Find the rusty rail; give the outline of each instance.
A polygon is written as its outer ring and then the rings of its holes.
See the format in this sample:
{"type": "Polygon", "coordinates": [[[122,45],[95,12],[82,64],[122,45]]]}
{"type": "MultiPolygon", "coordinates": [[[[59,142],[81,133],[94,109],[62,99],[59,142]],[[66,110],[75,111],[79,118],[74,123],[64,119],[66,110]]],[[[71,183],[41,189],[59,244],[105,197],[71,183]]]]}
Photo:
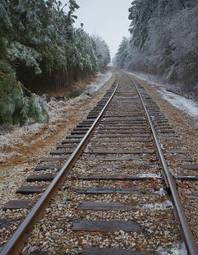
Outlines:
{"type": "Polygon", "coordinates": [[[181,228],[181,229],[183,233],[185,243],[188,251],[190,255],[196,255],[198,254],[198,250],[195,244],[192,233],[187,220],[183,207],[181,203],[177,189],[176,183],[174,178],[170,171],[169,172],[168,166],[164,157],[160,144],[158,140],[157,134],[150,116],[141,94],[135,82],[132,80],[142,104],[147,118],[147,120],[151,129],[155,144],[157,153],[159,157],[166,182],[168,184],[173,200],[177,214],[181,228]]]}
{"type": "MultiPolygon", "coordinates": [[[[44,212],[44,210],[48,205],[51,199],[66,178],[66,174],[74,165],[79,158],[83,151],[86,145],[88,144],[93,132],[100,120],[116,92],[119,84],[119,80],[116,86],[113,91],[105,105],[75,150],[71,155],[47,189],[36,203],[24,220],[19,226],[11,238],[7,243],[4,248],[1,252],[0,255],[18,255],[22,249],[32,230],[34,225],[41,217],[44,212]]],[[[164,176],[169,189],[171,193],[182,231],[186,245],[188,251],[190,255],[197,255],[198,253],[197,249],[194,243],[191,231],[186,218],[179,196],[174,178],[170,172],[163,154],[160,144],[158,140],[157,134],[148,111],[143,98],[137,86],[133,80],[133,83],[140,99],[149,125],[151,129],[156,149],[163,171],[164,176]]]]}
{"type": "Polygon", "coordinates": [[[71,155],[65,164],[58,173],[52,182],[47,189],[40,198],[14,233],[10,240],[7,243],[1,252],[0,255],[18,255],[21,251],[33,228],[33,226],[40,218],[45,209],[49,203],[50,200],[64,181],[66,177],[66,172],[68,172],[74,165],[83,151],[89,140],[94,130],[106,109],[113,97],[117,89],[119,84],[119,79],[117,84],[107,102],[92,125],[87,132],[75,150],[71,155]]]}

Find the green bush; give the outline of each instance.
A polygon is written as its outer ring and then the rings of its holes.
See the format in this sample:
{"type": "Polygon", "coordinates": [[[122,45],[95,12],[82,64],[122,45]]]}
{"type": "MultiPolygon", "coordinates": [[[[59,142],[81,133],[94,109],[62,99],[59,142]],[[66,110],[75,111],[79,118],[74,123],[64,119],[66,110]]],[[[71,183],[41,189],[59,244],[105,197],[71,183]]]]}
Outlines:
{"type": "Polygon", "coordinates": [[[0,116],[0,123],[3,123],[14,124],[15,121],[13,117],[14,116],[16,111],[20,111],[22,107],[23,103],[23,92],[20,86],[17,82],[15,78],[15,74],[11,67],[6,63],[1,61],[0,64],[0,116]]]}
{"type": "Polygon", "coordinates": [[[15,73],[13,69],[7,62],[0,60],[0,78],[2,78],[8,75],[14,78],[15,78],[15,73]]]}
{"type": "Polygon", "coordinates": [[[23,125],[29,118],[33,122],[47,122],[49,118],[47,111],[44,104],[39,97],[34,94],[29,97],[25,96],[22,88],[20,82],[16,81],[15,74],[12,68],[5,62],[0,61],[0,124],[18,124],[23,125]]]}
{"type": "Polygon", "coordinates": [[[28,116],[33,119],[33,120],[37,122],[42,123],[48,122],[49,118],[49,116],[47,112],[47,110],[44,104],[41,100],[40,97],[34,94],[33,94],[29,100],[28,116]]]}

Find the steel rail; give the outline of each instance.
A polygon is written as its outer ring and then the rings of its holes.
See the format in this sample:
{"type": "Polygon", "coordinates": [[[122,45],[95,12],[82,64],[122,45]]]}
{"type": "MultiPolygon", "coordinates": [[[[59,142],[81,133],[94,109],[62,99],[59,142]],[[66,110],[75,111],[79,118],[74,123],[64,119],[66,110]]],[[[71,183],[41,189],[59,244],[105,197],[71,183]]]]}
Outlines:
{"type": "Polygon", "coordinates": [[[175,180],[173,176],[169,170],[159,142],[158,139],[157,134],[150,116],[141,94],[135,82],[132,80],[142,104],[148,121],[149,125],[151,129],[155,144],[162,168],[172,196],[176,211],[180,224],[183,234],[186,247],[189,253],[189,255],[198,255],[198,250],[193,239],[193,236],[186,217],[182,204],[181,204],[175,180]]]}
{"type": "Polygon", "coordinates": [[[120,80],[118,78],[117,84],[107,102],[92,125],[89,129],[84,137],[75,150],[71,155],[67,161],[58,173],[47,189],[39,199],[25,218],[14,233],[3,249],[0,253],[0,255],[18,255],[21,251],[33,228],[33,225],[38,221],[53,195],[64,181],[66,178],[66,173],[72,168],[79,157],[82,153],[90,138],[94,130],[106,109],[111,101],[117,90],[120,80]]]}

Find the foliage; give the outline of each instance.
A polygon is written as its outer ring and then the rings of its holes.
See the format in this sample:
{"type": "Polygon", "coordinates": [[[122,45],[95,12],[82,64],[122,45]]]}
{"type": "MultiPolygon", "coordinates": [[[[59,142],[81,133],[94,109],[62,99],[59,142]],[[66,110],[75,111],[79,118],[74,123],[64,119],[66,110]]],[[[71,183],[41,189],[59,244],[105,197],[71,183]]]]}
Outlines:
{"type": "Polygon", "coordinates": [[[39,96],[33,95],[29,97],[25,96],[22,87],[20,83],[16,81],[15,73],[11,66],[8,63],[0,61],[0,92],[1,90],[0,97],[0,124],[6,123],[9,124],[24,124],[28,119],[32,119],[32,121],[40,122],[44,122],[48,121],[48,115],[44,105],[40,100],[39,96]]]}
{"type": "Polygon", "coordinates": [[[110,55],[109,48],[105,41],[101,38],[96,36],[93,37],[94,42],[95,46],[94,44],[97,60],[99,70],[103,70],[107,65],[110,62],[111,58],[110,60],[110,55]]]}
{"type": "Polygon", "coordinates": [[[158,1],[159,0],[149,0],[151,1],[145,0],[137,0],[131,3],[133,4],[129,10],[129,20],[131,20],[130,28],[129,30],[133,36],[133,45],[141,49],[143,46],[145,42],[148,37],[148,22],[149,20],[152,16],[154,9],[156,9],[156,5],[158,1]]]}
{"type": "Polygon", "coordinates": [[[119,47],[118,51],[116,55],[116,65],[120,67],[120,68],[124,68],[125,66],[126,59],[129,53],[128,51],[129,49],[129,43],[130,43],[128,39],[125,36],[122,40],[122,41],[119,47]]]}
{"type": "MultiPolygon", "coordinates": [[[[79,7],[75,0],[68,0],[63,7],[61,2],[57,0],[12,0],[1,0],[0,5],[0,61],[8,64],[6,68],[12,67],[14,75],[10,76],[6,74],[1,79],[0,83],[1,103],[4,98],[13,103],[12,107],[8,106],[9,109],[4,110],[0,109],[0,115],[3,110],[3,118],[1,115],[1,123],[5,117],[5,112],[10,111],[7,116],[11,116],[6,122],[12,122],[14,115],[24,116],[39,115],[45,115],[43,108],[39,110],[37,99],[34,95],[31,99],[24,97],[19,81],[28,88],[34,91],[41,91],[45,88],[62,87],[104,68],[110,60],[110,56],[108,47],[102,39],[97,38],[93,38],[84,31],[83,28],[76,28],[74,25],[77,18],[75,12],[79,7]],[[16,100],[14,95],[17,95],[16,100]]],[[[42,121],[39,116],[36,121],[42,121]]]]}
{"type": "Polygon", "coordinates": [[[28,118],[30,118],[34,121],[41,123],[44,123],[48,121],[49,119],[49,118],[46,107],[45,103],[42,101],[40,97],[34,94],[29,98],[28,107],[27,106],[28,111],[28,118]]]}
{"type": "Polygon", "coordinates": [[[106,56],[108,49],[103,41],[103,47],[100,51],[104,50],[106,53],[100,52],[100,56],[94,46],[93,39],[82,29],[77,29],[73,26],[77,18],[75,12],[79,7],[75,0],[68,0],[65,6],[62,6],[60,1],[54,0],[34,0],[6,1],[4,0],[0,9],[0,23],[4,24],[2,27],[2,37],[6,37],[8,41],[7,49],[9,61],[16,67],[16,73],[22,82],[26,82],[27,87],[27,79],[23,80],[23,73],[27,71],[31,73],[31,77],[33,77],[32,83],[35,82],[36,75],[42,74],[42,79],[46,81],[46,87],[50,80],[53,84],[57,82],[58,86],[63,86],[72,81],[80,78],[87,74],[94,72],[100,68],[100,63],[104,62],[105,65],[109,60],[106,56]]]}
{"type": "Polygon", "coordinates": [[[194,0],[136,0],[131,3],[131,7],[129,9],[129,20],[131,20],[131,22],[129,30],[133,37],[132,41],[134,46],[135,46],[140,49],[144,46],[146,42],[149,38],[149,28],[150,22],[152,18],[156,18],[160,19],[168,16],[173,15],[178,11],[183,9],[190,5],[190,3],[194,2],[194,0]]]}
{"type": "Polygon", "coordinates": [[[93,46],[93,41],[91,37],[84,31],[80,28],[81,29],[76,29],[74,36],[75,40],[74,41],[74,46],[73,51],[70,57],[71,61],[71,65],[72,65],[74,70],[76,69],[83,73],[83,70],[86,74],[86,72],[90,73],[96,70],[97,66],[97,59],[93,46]]]}
{"type": "Polygon", "coordinates": [[[14,42],[10,44],[8,51],[8,56],[11,62],[18,62],[18,61],[28,67],[33,67],[35,72],[35,74],[39,74],[42,72],[39,65],[39,61],[41,60],[41,56],[37,51],[30,47],[27,47],[23,45],[18,42],[14,42]]]}
{"type": "Polygon", "coordinates": [[[14,122],[12,117],[16,111],[20,111],[22,107],[23,101],[23,93],[21,88],[16,81],[14,72],[8,64],[1,62],[0,65],[0,92],[1,90],[0,99],[0,123],[10,123],[14,122]]]}
{"type": "Polygon", "coordinates": [[[152,74],[159,75],[166,81],[173,83],[179,83],[183,86],[184,90],[196,90],[198,77],[197,73],[198,63],[198,4],[196,0],[137,0],[131,3],[131,7],[129,10],[129,18],[131,21],[130,30],[132,36],[128,39],[123,39],[116,57],[116,63],[119,67],[152,74]]]}

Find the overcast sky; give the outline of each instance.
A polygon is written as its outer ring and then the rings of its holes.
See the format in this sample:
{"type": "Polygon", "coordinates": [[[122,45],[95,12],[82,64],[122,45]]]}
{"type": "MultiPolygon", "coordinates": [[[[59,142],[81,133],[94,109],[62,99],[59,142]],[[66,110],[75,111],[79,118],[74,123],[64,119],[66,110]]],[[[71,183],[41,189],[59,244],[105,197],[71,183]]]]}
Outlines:
{"type": "MultiPolygon", "coordinates": [[[[101,36],[108,44],[110,48],[112,57],[115,54],[123,36],[129,36],[128,28],[129,28],[128,12],[128,8],[130,7],[132,0],[75,0],[81,6],[77,13],[78,18],[77,25],[80,25],[80,23],[84,23],[84,28],[90,35],[95,34],[101,36]]],[[[61,2],[65,2],[64,0],[61,2]]]]}

